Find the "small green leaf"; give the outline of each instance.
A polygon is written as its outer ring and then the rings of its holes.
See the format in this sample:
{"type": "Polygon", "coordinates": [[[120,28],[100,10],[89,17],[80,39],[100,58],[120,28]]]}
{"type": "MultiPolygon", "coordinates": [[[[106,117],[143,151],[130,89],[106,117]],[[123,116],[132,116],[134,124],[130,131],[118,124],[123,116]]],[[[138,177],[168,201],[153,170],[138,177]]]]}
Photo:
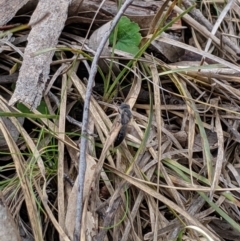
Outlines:
{"type": "MultiPolygon", "coordinates": [[[[117,38],[115,48],[132,54],[136,54],[138,52],[141,39],[141,35],[139,32],[140,28],[138,24],[134,22],[131,22],[130,19],[124,16],[125,17],[121,17],[117,26],[118,27],[117,38]]],[[[113,46],[114,32],[112,32],[109,38],[110,45],[113,46]]]]}
{"type": "Polygon", "coordinates": [[[41,101],[39,106],[37,108],[38,111],[43,114],[49,114],[48,108],[45,102],[46,101],[41,101]]]}
{"type": "Polygon", "coordinates": [[[32,113],[29,109],[29,108],[22,104],[23,103],[18,102],[16,106],[18,110],[19,110],[23,113],[32,113]]]}
{"type": "MultiPolygon", "coordinates": [[[[37,108],[38,111],[43,114],[49,114],[46,103],[43,101],[42,100],[40,104],[37,108]]],[[[21,111],[23,113],[33,113],[29,110],[30,109],[21,103],[17,103],[17,109],[21,111]]]]}

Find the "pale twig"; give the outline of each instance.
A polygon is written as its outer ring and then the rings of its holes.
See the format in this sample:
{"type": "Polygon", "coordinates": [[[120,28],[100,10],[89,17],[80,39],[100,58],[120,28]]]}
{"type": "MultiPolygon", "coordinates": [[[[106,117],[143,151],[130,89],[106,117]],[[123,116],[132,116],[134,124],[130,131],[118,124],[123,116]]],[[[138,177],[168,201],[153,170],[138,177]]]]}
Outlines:
{"type": "Polygon", "coordinates": [[[80,241],[81,224],[83,205],[83,192],[85,175],[86,167],[86,154],[87,140],[86,138],[88,125],[89,107],[92,90],[93,85],[95,76],[97,72],[97,64],[101,53],[111,33],[115,27],[120,18],[124,12],[133,0],[126,0],[113,20],[109,29],[104,36],[101,41],[98,49],[97,50],[92,63],[91,70],[88,82],[85,99],[82,126],[81,139],[80,148],[79,169],[79,173],[78,186],[76,216],[74,235],[74,241],[80,241]]]}
{"type": "MultiPolygon", "coordinates": [[[[189,12],[189,15],[193,18],[199,23],[203,26],[204,26],[210,31],[212,31],[213,27],[211,23],[207,20],[199,10],[195,8],[189,12]]],[[[234,53],[238,56],[240,56],[240,50],[239,46],[238,46],[232,42],[229,38],[226,37],[221,35],[221,33],[217,31],[215,34],[219,39],[222,38],[223,43],[228,46],[228,47],[232,49],[232,52],[230,53],[234,53]]],[[[182,2],[186,9],[187,8],[191,6],[192,6],[192,2],[193,1],[186,0],[182,1],[182,2]]],[[[231,5],[231,3],[228,4],[231,5]]],[[[213,35],[212,32],[211,35],[213,35]]],[[[233,2],[232,0],[231,2],[233,2]]]]}
{"type": "MultiPolygon", "coordinates": [[[[223,21],[225,16],[226,16],[228,12],[231,8],[234,1],[235,0],[230,0],[232,1],[229,1],[227,5],[226,5],[221,13],[218,18],[211,31],[211,35],[212,34],[214,35],[217,31],[219,27],[223,21]]],[[[205,52],[209,52],[208,51],[212,42],[212,40],[213,39],[209,38],[205,47],[205,52]]]]}

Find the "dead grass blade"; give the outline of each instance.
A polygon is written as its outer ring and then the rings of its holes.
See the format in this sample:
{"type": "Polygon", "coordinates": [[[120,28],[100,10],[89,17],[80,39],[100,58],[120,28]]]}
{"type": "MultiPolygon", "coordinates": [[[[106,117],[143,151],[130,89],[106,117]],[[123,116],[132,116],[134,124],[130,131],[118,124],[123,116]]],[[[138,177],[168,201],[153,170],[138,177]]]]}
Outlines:
{"type": "Polygon", "coordinates": [[[167,5],[168,5],[169,1],[170,0],[168,0],[163,3],[163,4],[159,9],[155,15],[150,25],[150,27],[148,31],[148,34],[146,35],[150,35],[152,34],[160,27],[162,27],[162,25],[165,21],[168,16],[164,16],[165,18],[165,20],[162,16],[165,10],[167,5]],[[159,20],[161,19],[161,23],[159,23],[159,20]],[[160,18],[162,17],[162,19],[160,18]]]}
{"type": "Polygon", "coordinates": [[[10,152],[14,161],[16,170],[20,181],[22,190],[23,190],[25,202],[27,207],[29,218],[33,231],[34,237],[36,241],[43,241],[41,224],[38,216],[38,212],[36,204],[35,199],[31,185],[30,186],[31,181],[28,176],[28,172],[26,172],[26,166],[23,159],[21,155],[21,151],[18,148],[16,144],[12,139],[5,125],[2,120],[1,118],[0,121],[0,126],[1,132],[2,132],[10,150],[10,152]]]}
{"type": "MultiPolygon", "coordinates": [[[[64,142],[59,141],[61,142],[58,142],[58,218],[59,224],[64,230],[65,224],[65,205],[64,184],[64,158],[65,160],[64,153],[64,142]]],[[[62,78],[61,99],[60,103],[59,124],[59,128],[58,133],[59,131],[59,137],[64,140],[65,140],[65,127],[66,117],[65,119],[66,114],[66,110],[67,92],[67,76],[65,73],[62,78]]]]}
{"type": "MultiPolygon", "coordinates": [[[[68,199],[68,205],[66,214],[65,225],[68,236],[72,239],[73,239],[74,227],[75,225],[76,209],[77,195],[76,197],[77,191],[77,187],[78,179],[76,179],[68,199]]],[[[84,187],[83,200],[86,200],[91,190],[95,189],[94,184],[93,186],[94,173],[96,165],[96,162],[91,155],[87,155],[87,166],[86,171],[87,175],[86,175],[84,183],[85,183],[84,187]]],[[[93,234],[93,230],[97,230],[98,226],[97,223],[97,219],[95,216],[95,221],[89,226],[90,225],[86,225],[82,228],[88,232],[86,233],[93,234]],[[91,225],[95,224],[95,227],[91,229],[91,225]]],[[[90,213],[85,214],[89,217],[83,220],[89,220],[90,216],[89,218],[90,213]]]]}
{"type": "MultiPolygon", "coordinates": [[[[190,12],[190,16],[191,15],[198,20],[198,24],[207,29],[214,32],[213,26],[211,24],[203,15],[198,9],[194,9],[190,12]]],[[[230,50],[234,55],[240,55],[240,48],[224,36],[223,38],[222,36],[222,40],[226,46],[230,47],[224,49],[228,51],[230,50]]],[[[191,4],[189,0],[183,0],[183,4],[187,9],[190,5],[191,7],[191,4]]],[[[225,8],[227,12],[229,7],[230,8],[233,2],[234,1],[230,1],[228,5],[225,8]]],[[[218,32],[217,31],[216,36],[219,38],[221,38],[221,34],[218,32]]],[[[217,45],[220,47],[221,46],[222,48],[222,45],[221,44],[217,45]]],[[[224,11],[222,11],[222,15],[224,15],[224,11]]],[[[197,26],[196,25],[196,23],[195,23],[193,27],[197,26]]],[[[211,34],[211,36],[215,36],[213,35],[211,34]]],[[[221,19],[218,20],[221,21],[221,19]]],[[[217,22],[216,25],[218,24],[217,22]]]]}
{"type": "MultiPolygon", "coordinates": [[[[211,34],[215,35],[221,23],[228,12],[231,8],[234,1],[234,0],[230,1],[229,1],[227,5],[224,8],[217,20],[213,28],[212,29],[211,34]]],[[[209,38],[205,47],[204,51],[207,52],[208,52],[209,49],[212,41],[213,40],[209,38]]],[[[202,58],[202,60],[201,63],[203,60],[202,58]]]]}
{"type": "Polygon", "coordinates": [[[229,68],[234,70],[238,72],[239,72],[239,68],[238,66],[227,61],[223,59],[213,55],[209,53],[207,53],[194,47],[188,45],[172,39],[163,37],[160,36],[159,41],[173,45],[178,47],[183,48],[192,52],[197,53],[206,58],[208,58],[217,62],[218,63],[223,64],[225,66],[229,67],[229,68]]]}
{"type": "MultiPolygon", "coordinates": [[[[240,231],[240,225],[234,220],[215,203],[210,200],[210,199],[205,193],[198,191],[198,193],[220,216],[224,219],[233,227],[237,230],[240,231]]],[[[185,181],[190,182],[190,180],[185,174],[182,170],[185,170],[186,172],[186,168],[180,167],[182,166],[177,163],[169,159],[166,161],[164,161],[165,164],[175,170],[185,181]]],[[[203,178],[199,175],[195,174],[195,178],[196,176],[200,177],[203,181],[203,178]]],[[[188,173],[189,173],[188,169],[187,172],[188,173]]],[[[193,174],[194,176],[194,173],[193,174]]],[[[213,213],[213,210],[212,211],[213,213]]]]}
{"type": "MultiPolygon", "coordinates": [[[[211,187],[210,197],[211,197],[212,199],[215,188],[218,186],[219,178],[222,172],[222,169],[225,157],[224,152],[224,139],[222,127],[218,111],[216,111],[215,114],[215,124],[217,136],[218,142],[218,151],[216,163],[214,173],[213,181],[211,187]]],[[[216,106],[218,103],[218,101],[216,101],[216,106]]]]}
{"type": "Polygon", "coordinates": [[[48,200],[46,199],[42,193],[41,189],[35,181],[34,179],[33,181],[34,183],[37,191],[44,207],[46,211],[46,212],[52,223],[58,232],[63,241],[70,241],[70,240],[66,234],[63,230],[54,216],[48,204],[48,200]]]}
{"type": "Polygon", "coordinates": [[[148,186],[142,183],[141,181],[127,175],[107,165],[105,166],[124,180],[128,182],[137,187],[145,193],[157,199],[165,204],[183,216],[191,223],[194,225],[199,227],[200,228],[216,241],[220,241],[221,240],[212,233],[210,233],[208,229],[200,223],[197,219],[193,217],[187,212],[181,208],[176,204],[151,188],[148,186]]]}
{"type": "MultiPolygon", "coordinates": [[[[212,157],[209,146],[208,140],[202,121],[195,105],[194,101],[191,100],[192,98],[181,77],[179,78],[178,79],[177,75],[173,74],[172,77],[171,77],[176,86],[179,90],[180,93],[187,99],[187,103],[189,106],[189,113],[193,113],[191,114],[194,115],[195,121],[197,123],[203,146],[204,161],[207,166],[208,177],[211,183],[213,176],[212,178],[213,173],[212,168],[212,157]]],[[[195,126],[193,121],[189,122],[189,124],[191,124],[189,131],[194,133],[195,126]]],[[[190,135],[189,133],[191,139],[189,140],[190,148],[194,147],[193,146],[193,141],[192,143],[194,136],[190,135]]],[[[190,152],[189,157],[192,158],[192,150],[191,148],[190,152]]],[[[192,162],[190,159],[190,168],[192,162]]]]}
{"type": "MultiPolygon", "coordinates": [[[[155,111],[155,115],[157,126],[157,131],[158,149],[158,153],[157,155],[158,163],[157,170],[159,174],[161,165],[160,164],[162,151],[161,148],[162,138],[162,133],[161,129],[162,123],[161,112],[160,108],[156,108],[155,111]]],[[[156,67],[154,64],[150,66],[150,67],[152,74],[153,81],[154,85],[153,87],[154,91],[154,97],[155,105],[156,107],[161,106],[161,102],[160,93],[158,86],[160,85],[160,80],[158,76],[158,72],[156,67]]],[[[157,233],[158,225],[158,208],[159,204],[157,200],[155,210],[156,215],[155,216],[154,235],[153,240],[156,241],[158,240],[157,233]]],[[[158,175],[157,182],[157,192],[159,192],[159,177],[158,175]]]]}

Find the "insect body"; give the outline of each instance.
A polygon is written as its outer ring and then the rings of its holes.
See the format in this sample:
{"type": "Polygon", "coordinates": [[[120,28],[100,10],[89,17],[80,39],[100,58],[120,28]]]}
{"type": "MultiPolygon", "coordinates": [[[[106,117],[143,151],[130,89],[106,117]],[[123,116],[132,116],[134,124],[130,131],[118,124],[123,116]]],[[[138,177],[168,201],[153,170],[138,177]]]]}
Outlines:
{"type": "Polygon", "coordinates": [[[115,147],[121,144],[121,143],[124,139],[126,135],[127,130],[127,126],[131,119],[132,115],[130,108],[130,106],[128,104],[122,103],[120,107],[120,121],[122,125],[122,126],[114,142],[114,147],[115,147]]]}

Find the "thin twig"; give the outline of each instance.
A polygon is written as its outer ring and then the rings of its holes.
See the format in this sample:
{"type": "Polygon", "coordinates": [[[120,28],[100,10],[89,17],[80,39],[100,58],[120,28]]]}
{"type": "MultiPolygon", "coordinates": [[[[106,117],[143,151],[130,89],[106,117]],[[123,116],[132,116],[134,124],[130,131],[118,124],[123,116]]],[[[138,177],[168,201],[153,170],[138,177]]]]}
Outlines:
{"type": "MultiPolygon", "coordinates": [[[[195,8],[196,9],[192,9],[189,13],[189,15],[197,21],[204,26],[211,32],[213,28],[213,26],[203,15],[199,10],[195,8]]],[[[240,56],[240,50],[239,46],[238,46],[231,41],[228,37],[222,36],[220,32],[217,31],[215,34],[219,39],[222,37],[223,43],[233,50],[233,52],[235,52],[237,56],[240,56]]],[[[185,7],[186,8],[192,6],[192,1],[187,0],[183,0],[182,3],[185,7]]],[[[228,4],[231,5],[231,4],[232,3],[228,4]]]]}
{"type": "Polygon", "coordinates": [[[85,175],[86,167],[86,154],[87,140],[86,138],[88,125],[89,109],[90,99],[95,76],[97,72],[97,64],[101,53],[111,33],[115,27],[120,18],[133,0],[126,0],[115,17],[112,22],[110,28],[106,33],[101,41],[98,49],[97,50],[92,63],[91,70],[88,82],[85,99],[84,106],[81,139],[80,147],[79,170],[78,189],[77,198],[76,217],[74,235],[73,241],[80,241],[81,224],[83,205],[83,192],[85,175]]]}

